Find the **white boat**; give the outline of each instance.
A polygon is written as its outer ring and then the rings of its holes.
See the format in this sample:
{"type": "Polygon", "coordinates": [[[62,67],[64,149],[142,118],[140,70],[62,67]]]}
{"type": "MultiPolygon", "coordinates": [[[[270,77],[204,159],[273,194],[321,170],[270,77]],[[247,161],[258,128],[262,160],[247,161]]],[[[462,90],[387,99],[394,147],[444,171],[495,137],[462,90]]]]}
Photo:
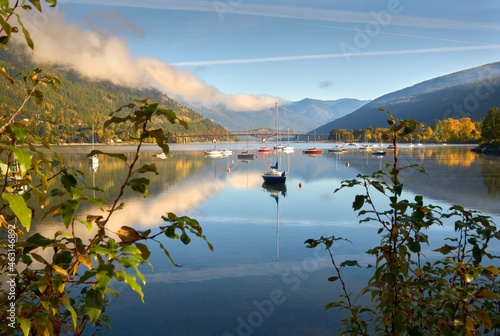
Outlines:
{"type": "Polygon", "coordinates": [[[223,149],[222,151],[221,149],[221,155],[224,156],[228,156],[233,154],[233,151],[227,149],[223,149]]]}
{"type": "Polygon", "coordinates": [[[167,155],[163,152],[161,152],[159,153],[153,154],[153,157],[161,159],[167,159],[167,155]]]}
{"type": "Polygon", "coordinates": [[[220,150],[212,149],[214,150],[209,150],[205,151],[205,154],[208,156],[216,157],[218,156],[222,156],[222,151],[220,150]]]}
{"type": "MultiPolygon", "coordinates": [[[[99,160],[97,155],[92,155],[94,156],[89,157],[89,162],[88,160],[89,166],[93,172],[96,172],[99,166],[99,160]]],[[[92,150],[94,150],[94,124],[92,124],[92,150]]]]}
{"type": "Polygon", "coordinates": [[[286,144],[282,150],[284,152],[289,153],[294,151],[294,147],[287,145],[286,144]]]}

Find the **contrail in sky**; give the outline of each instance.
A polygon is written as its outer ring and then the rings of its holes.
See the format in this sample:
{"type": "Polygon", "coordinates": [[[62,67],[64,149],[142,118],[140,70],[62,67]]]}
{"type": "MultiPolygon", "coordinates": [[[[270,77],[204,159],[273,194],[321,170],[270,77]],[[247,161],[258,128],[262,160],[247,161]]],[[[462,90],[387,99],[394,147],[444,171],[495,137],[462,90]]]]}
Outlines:
{"type": "Polygon", "coordinates": [[[325,54],[313,55],[289,56],[260,58],[226,60],[202,61],[185,62],[175,63],[171,63],[171,65],[178,66],[198,66],[217,65],[238,64],[261,63],[267,62],[288,61],[308,60],[315,59],[326,59],[331,58],[371,56],[380,56],[412,54],[447,52],[495,49],[500,49],[500,45],[480,45],[482,46],[459,47],[436,48],[422,49],[397,50],[391,51],[380,51],[370,52],[348,53],[325,54]]]}
{"type": "MultiPolygon", "coordinates": [[[[430,40],[434,40],[450,42],[455,42],[467,44],[484,45],[492,45],[488,43],[469,41],[451,39],[436,37],[423,36],[408,34],[394,33],[378,31],[376,34],[395,36],[407,37],[414,38],[430,40]]],[[[302,24],[307,26],[324,28],[333,29],[353,31],[357,32],[360,31],[366,31],[359,28],[351,28],[331,26],[324,25],[310,24],[302,24]]]]}
{"type": "MultiPolygon", "coordinates": [[[[333,22],[356,23],[366,23],[374,20],[373,13],[367,12],[328,9],[305,7],[261,4],[252,4],[237,0],[229,1],[171,0],[145,0],[141,1],[121,0],[66,0],[71,3],[75,3],[93,5],[103,5],[123,7],[146,8],[187,11],[210,12],[215,13],[221,17],[232,14],[295,19],[333,22]]],[[[470,30],[500,30],[499,24],[435,18],[391,14],[390,25],[399,26],[435,29],[470,30]]],[[[401,8],[405,7],[401,3],[401,8]]]]}

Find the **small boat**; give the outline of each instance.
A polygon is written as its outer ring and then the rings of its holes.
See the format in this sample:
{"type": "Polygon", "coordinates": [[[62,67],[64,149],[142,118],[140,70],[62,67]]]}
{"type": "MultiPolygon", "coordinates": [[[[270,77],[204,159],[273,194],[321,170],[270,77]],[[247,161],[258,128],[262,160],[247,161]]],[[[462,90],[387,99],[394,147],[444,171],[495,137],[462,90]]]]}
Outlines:
{"type": "Polygon", "coordinates": [[[304,154],[322,154],[322,150],[318,149],[315,147],[316,148],[312,148],[304,150],[304,154]]]}
{"type": "Polygon", "coordinates": [[[283,149],[287,146],[281,144],[277,144],[272,147],[275,149],[283,149]]]}
{"type": "Polygon", "coordinates": [[[273,150],[266,147],[260,147],[260,149],[258,149],[258,152],[263,153],[271,153],[272,151],[273,150]]]}
{"type": "MultiPolygon", "coordinates": [[[[89,166],[93,172],[96,172],[99,166],[99,159],[96,153],[93,156],[89,157],[89,162],[88,160],[89,166]]],[[[94,124],[92,124],[92,150],[94,150],[94,124]]]]}
{"type": "Polygon", "coordinates": [[[161,159],[167,159],[167,155],[163,152],[161,152],[159,153],[153,154],[153,157],[161,159]]]}
{"type": "Polygon", "coordinates": [[[286,182],[286,174],[288,174],[284,171],[279,171],[278,161],[274,166],[270,166],[271,170],[270,170],[261,174],[263,178],[265,183],[280,184],[285,184],[286,182]]]}
{"type": "Polygon", "coordinates": [[[399,148],[397,145],[395,146],[392,144],[390,144],[387,148],[391,150],[397,149],[396,150],[399,148]]]}
{"type": "Polygon", "coordinates": [[[384,151],[379,150],[381,151],[376,151],[372,152],[372,155],[379,156],[384,156],[388,153],[384,151]]]}
{"type": "Polygon", "coordinates": [[[343,148],[332,148],[327,150],[329,151],[327,152],[332,153],[336,153],[338,154],[343,153],[345,152],[343,148]]]}
{"type": "Polygon", "coordinates": [[[343,145],[338,145],[333,148],[328,149],[328,152],[331,153],[342,153],[344,152],[344,148],[343,145]]]}
{"type": "Polygon", "coordinates": [[[205,151],[205,154],[208,156],[222,156],[222,151],[220,150],[212,149],[214,150],[209,150],[205,151]]]}
{"type": "Polygon", "coordinates": [[[253,153],[251,153],[247,151],[239,153],[237,155],[238,160],[239,159],[253,159],[255,158],[255,154],[253,153]]]}
{"type": "Polygon", "coordinates": [[[221,155],[224,156],[228,156],[233,154],[233,152],[232,151],[227,149],[223,149],[222,151],[221,149],[221,155]]]}
{"type": "Polygon", "coordinates": [[[361,147],[360,146],[360,150],[364,150],[367,151],[372,150],[372,147],[370,145],[366,144],[364,145],[361,147]]]}
{"type": "Polygon", "coordinates": [[[282,149],[283,152],[288,153],[294,152],[294,147],[287,145],[282,149]]]}

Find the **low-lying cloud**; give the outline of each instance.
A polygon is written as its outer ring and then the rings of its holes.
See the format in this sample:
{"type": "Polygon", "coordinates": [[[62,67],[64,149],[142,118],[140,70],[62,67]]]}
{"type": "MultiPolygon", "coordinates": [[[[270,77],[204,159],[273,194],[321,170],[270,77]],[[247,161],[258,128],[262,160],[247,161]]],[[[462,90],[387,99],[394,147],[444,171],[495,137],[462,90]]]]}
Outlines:
{"type": "Polygon", "coordinates": [[[175,66],[154,58],[146,56],[134,57],[125,39],[106,32],[94,30],[86,30],[82,26],[67,22],[61,13],[55,12],[51,18],[43,23],[33,24],[35,18],[27,17],[23,21],[32,33],[35,46],[34,61],[38,63],[53,64],[71,69],[86,77],[96,80],[107,80],[115,84],[136,88],[155,87],[169,96],[190,103],[207,106],[216,105],[223,105],[230,110],[239,111],[255,111],[270,107],[283,100],[276,97],[265,95],[233,94],[225,94],[201,80],[191,72],[179,69],[175,66]]]}

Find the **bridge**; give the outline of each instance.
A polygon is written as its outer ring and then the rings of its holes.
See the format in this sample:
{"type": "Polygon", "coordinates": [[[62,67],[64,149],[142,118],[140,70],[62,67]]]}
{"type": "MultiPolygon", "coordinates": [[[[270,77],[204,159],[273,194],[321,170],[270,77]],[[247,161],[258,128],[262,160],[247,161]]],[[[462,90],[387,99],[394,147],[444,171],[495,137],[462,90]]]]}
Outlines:
{"type": "MultiPolygon", "coordinates": [[[[274,129],[264,128],[253,129],[255,130],[243,131],[228,131],[219,129],[215,129],[197,132],[186,133],[181,135],[176,135],[172,138],[202,138],[215,140],[218,139],[223,139],[230,136],[233,137],[238,137],[247,136],[256,137],[262,139],[262,142],[266,142],[266,139],[273,137],[278,137],[278,131],[274,129]]],[[[280,139],[288,139],[293,138],[297,143],[300,136],[306,136],[306,142],[309,142],[311,136],[313,137],[313,141],[317,141],[321,137],[328,137],[330,134],[317,134],[297,133],[294,131],[289,130],[285,131],[280,131],[279,134],[280,139]]]]}

